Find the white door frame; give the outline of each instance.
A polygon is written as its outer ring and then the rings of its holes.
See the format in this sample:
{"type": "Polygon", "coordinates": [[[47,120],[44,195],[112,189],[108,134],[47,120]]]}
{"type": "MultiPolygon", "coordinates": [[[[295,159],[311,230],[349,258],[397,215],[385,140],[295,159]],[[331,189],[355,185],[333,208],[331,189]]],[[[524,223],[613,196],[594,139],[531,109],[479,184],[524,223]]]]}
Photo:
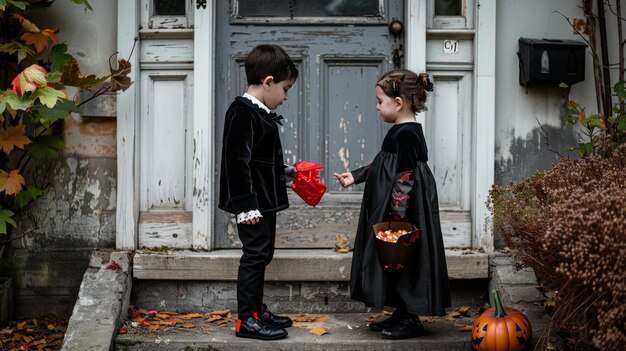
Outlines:
{"type": "MultiPolygon", "coordinates": [[[[216,166],[214,147],[215,104],[213,96],[215,56],[214,52],[215,38],[215,2],[208,1],[205,8],[194,8],[194,62],[201,63],[194,66],[194,101],[193,206],[193,249],[212,250],[214,239],[213,220],[216,203],[214,192],[214,177],[216,166]]],[[[474,166],[472,170],[472,204],[471,208],[473,227],[472,247],[485,249],[490,252],[493,248],[493,234],[484,226],[489,214],[485,204],[494,179],[495,149],[495,48],[496,0],[482,0],[476,12],[476,22],[474,78],[474,120],[472,134],[474,166]]],[[[127,91],[117,97],[117,162],[118,168],[116,230],[116,249],[135,250],[137,246],[137,229],[139,209],[138,178],[138,146],[136,137],[138,133],[139,99],[138,75],[139,55],[137,51],[131,59],[132,69],[130,76],[134,83],[127,91]]],[[[405,0],[406,18],[406,68],[420,72],[426,69],[426,0],[405,0]]],[[[139,1],[118,0],[118,51],[122,57],[128,57],[138,33],[140,13],[139,1]]],[[[417,115],[420,123],[426,123],[422,115],[417,115]]]]}

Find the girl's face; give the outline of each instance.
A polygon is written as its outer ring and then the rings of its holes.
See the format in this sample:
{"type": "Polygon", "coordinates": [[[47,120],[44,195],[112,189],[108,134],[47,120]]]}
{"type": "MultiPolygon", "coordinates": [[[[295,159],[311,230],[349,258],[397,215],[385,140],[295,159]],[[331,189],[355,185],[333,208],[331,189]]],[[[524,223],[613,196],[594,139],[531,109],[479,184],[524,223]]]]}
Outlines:
{"type": "Polygon", "coordinates": [[[270,110],[276,109],[280,105],[286,100],[288,99],[288,91],[294,83],[294,79],[289,79],[278,82],[277,83],[272,80],[268,81],[266,77],[266,81],[264,85],[264,92],[262,101],[270,110]]]}
{"type": "Polygon", "coordinates": [[[390,123],[394,123],[399,116],[399,112],[400,107],[396,99],[385,94],[381,87],[377,85],[375,88],[375,92],[377,100],[376,108],[379,113],[385,122],[390,123]]]}

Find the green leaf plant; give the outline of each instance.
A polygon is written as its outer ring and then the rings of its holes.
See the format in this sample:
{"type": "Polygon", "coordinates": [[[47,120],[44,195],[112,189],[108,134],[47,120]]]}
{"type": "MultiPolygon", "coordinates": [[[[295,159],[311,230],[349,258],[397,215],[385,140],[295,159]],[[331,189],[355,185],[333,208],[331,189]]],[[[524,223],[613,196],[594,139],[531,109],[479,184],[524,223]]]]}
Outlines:
{"type": "MultiPolygon", "coordinates": [[[[82,74],[77,60],[67,52],[68,48],[65,43],[57,43],[57,30],[39,27],[31,19],[32,11],[49,8],[54,0],[0,0],[0,259],[8,243],[25,235],[15,236],[18,214],[43,195],[51,180],[51,166],[65,146],[62,137],[63,122],[73,113],[81,113],[81,105],[105,93],[124,91],[132,84],[129,77],[130,63],[124,59],[118,59],[115,69],[110,63],[115,54],[109,56],[110,74],[102,77],[82,74]],[[87,92],[88,97],[80,103],[67,95],[66,87],[74,87],[87,92]]],[[[88,0],[69,0],[79,6],[83,6],[88,10],[93,10],[88,0]]],[[[22,233],[33,232],[20,228],[22,233]]]]}
{"type": "MultiPolygon", "coordinates": [[[[604,116],[600,114],[587,114],[584,107],[574,100],[568,97],[569,111],[566,120],[567,124],[577,125],[581,128],[578,136],[578,144],[576,148],[580,157],[587,157],[595,154],[604,155],[608,152],[626,141],[626,112],[624,107],[626,102],[626,88],[624,80],[614,84],[613,91],[617,101],[613,107],[611,116],[604,116]]],[[[568,86],[562,82],[560,87],[567,90],[568,86]]]]}

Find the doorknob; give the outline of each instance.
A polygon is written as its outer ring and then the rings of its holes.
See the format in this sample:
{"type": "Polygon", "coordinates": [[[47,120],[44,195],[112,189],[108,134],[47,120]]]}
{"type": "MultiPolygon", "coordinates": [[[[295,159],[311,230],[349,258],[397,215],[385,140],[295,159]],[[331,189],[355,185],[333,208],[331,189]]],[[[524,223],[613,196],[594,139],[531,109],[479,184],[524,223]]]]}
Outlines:
{"type": "Polygon", "coordinates": [[[400,21],[394,18],[392,22],[389,25],[389,31],[393,36],[397,38],[401,36],[403,32],[404,28],[404,24],[400,21]]]}
{"type": "Polygon", "coordinates": [[[394,17],[392,21],[389,25],[389,30],[390,34],[394,36],[394,46],[396,47],[392,52],[392,60],[396,69],[401,68],[402,64],[402,59],[404,55],[402,41],[398,42],[402,35],[404,30],[404,24],[400,21],[395,18],[394,17]]]}

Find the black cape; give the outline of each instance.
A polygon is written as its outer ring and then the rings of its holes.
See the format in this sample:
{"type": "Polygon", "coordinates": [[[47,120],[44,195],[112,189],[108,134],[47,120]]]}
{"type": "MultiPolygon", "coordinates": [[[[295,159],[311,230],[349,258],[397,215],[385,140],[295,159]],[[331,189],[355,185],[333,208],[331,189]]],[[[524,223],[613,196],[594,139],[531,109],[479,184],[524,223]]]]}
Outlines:
{"type": "Polygon", "coordinates": [[[410,313],[421,315],[444,315],[446,307],[450,306],[449,286],[445,254],[440,223],[437,193],[435,180],[427,164],[427,150],[421,124],[412,122],[395,125],[390,129],[385,137],[381,150],[372,163],[352,172],[356,183],[366,182],[354,248],[351,273],[350,290],[352,299],[364,302],[367,306],[381,309],[385,306],[404,309],[410,313]],[[390,219],[390,214],[398,214],[418,227],[421,231],[418,250],[419,254],[414,257],[413,268],[397,271],[383,269],[378,260],[376,249],[376,238],[372,226],[377,223],[390,219]]]}

